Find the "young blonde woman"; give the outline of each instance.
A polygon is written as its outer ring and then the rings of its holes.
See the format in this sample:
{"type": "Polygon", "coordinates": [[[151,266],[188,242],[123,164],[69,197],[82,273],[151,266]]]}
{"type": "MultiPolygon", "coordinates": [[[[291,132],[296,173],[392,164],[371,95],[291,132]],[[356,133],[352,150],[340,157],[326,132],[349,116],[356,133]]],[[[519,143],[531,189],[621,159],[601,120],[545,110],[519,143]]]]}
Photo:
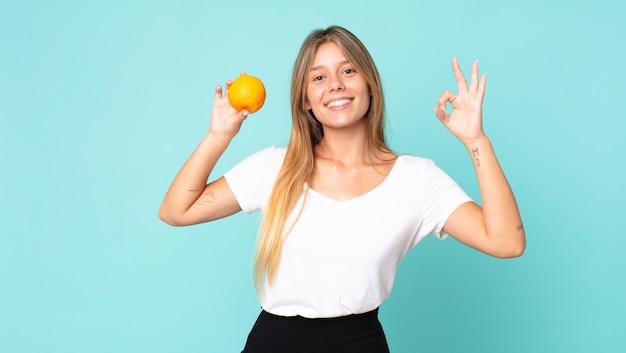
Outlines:
{"type": "Polygon", "coordinates": [[[245,159],[224,175],[207,184],[213,168],[243,124],[249,112],[232,109],[221,86],[216,88],[209,131],[175,178],[163,201],[159,214],[162,220],[173,225],[190,225],[215,220],[242,211],[263,213],[255,263],[255,279],[263,309],[248,338],[243,352],[325,352],[381,353],[390,351],[377,315],[379,305],[389,296],[398,263],[409,250],[430,233],[442,238],[449,235],[469,246],[492,256],[503,258],[521,256],[525,247],[525,233],[513,193],[500,167],[488,138],[482,128],[482,106],[486,77],[478,77],[478,63],[473,64],[469,87],[455,59],[451,64],[458,83],[458,93],[443,92],[434,108],[437,118],[464,144],[473,163],[480,190],[482,208],[473,202],[454,181],[430,160],[414,156],[394,154],[387,146],[384,134],[384,99],[379,74],[370,55],[358,38],[344,28],[333,26],[312,32],[304,42],[294,65],[291,89],[292,132],[288,147],[269,147],[245,159]],[[453,107],[450,115],[445,110],[447,103],[453,107]]]}

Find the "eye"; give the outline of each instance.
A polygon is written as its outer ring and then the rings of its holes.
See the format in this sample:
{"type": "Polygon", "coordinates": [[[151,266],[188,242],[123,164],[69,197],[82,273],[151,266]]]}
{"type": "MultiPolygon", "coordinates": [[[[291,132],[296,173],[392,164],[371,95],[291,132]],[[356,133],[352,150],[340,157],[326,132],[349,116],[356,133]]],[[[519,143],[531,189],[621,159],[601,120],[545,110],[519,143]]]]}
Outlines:
{"type": "Polygon", "coordinates": [[[345,68],[342,72],[343,75],[347,76],[351,76],[357,73],[357,71],[353,68],[345,68]]]}
{"type": "Polygon", "coordinates": [[[314,82],[323,80],[325,78],[321,75],[315,75],[312,77],[312,81],[314,81],[314,82]]]}

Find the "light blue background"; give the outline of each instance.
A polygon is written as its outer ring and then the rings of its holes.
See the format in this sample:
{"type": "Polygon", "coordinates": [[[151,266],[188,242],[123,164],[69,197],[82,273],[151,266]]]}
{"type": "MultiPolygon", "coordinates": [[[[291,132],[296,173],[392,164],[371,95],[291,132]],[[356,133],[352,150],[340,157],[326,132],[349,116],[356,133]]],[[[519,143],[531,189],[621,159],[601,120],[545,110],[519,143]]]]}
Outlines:
{"type": "Polygon", "coordinates": [[[250,117],[216,169],[219,175],[246,155],[271,144],[285,144],[289,138],[289,73],[302,40],[313,29],[339,23],[352,31],[368,46],[382,74],[388,105],[390,140],[395,151],[433,158],[475,198],[478,194],[470,160],[463,148],[437,121],[431,109],[442,90],[456,90],[449,62],[456,55],[467,73],[474,58],[489,76],[484,110],[485,126],[519,201],[528,237],[527,254],[516,260],[496,260],[454,242],[429,238],[414,249],[400,266],[394,291],[380,313],[393,352],[626,352],[626,236],[622,222],[625,213],[626,83],[626,4],[622,1],[460,1],[321,1],[296,3],[262,1],[3,1],[0,5],[0,351],[9,353],[60,352],[239,352],[259,310],[251,279],[251,263],[258,216],[241,214],[213,223],[184,228],[169,227],[157,219],[158,206],[172,178],[207,130],[214,87],[244,70],[263,79],[268,92],[265,108],[250,117]]]}

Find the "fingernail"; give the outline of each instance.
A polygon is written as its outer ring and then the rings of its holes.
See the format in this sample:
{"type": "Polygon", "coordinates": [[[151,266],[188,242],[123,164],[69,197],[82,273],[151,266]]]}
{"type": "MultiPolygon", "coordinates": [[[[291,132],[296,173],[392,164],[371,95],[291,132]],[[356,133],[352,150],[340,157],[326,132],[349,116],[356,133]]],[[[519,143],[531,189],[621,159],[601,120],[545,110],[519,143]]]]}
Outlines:
{"type": "Polygon", "coordinates": [[[245,111],[244,113],[243,111],[243,116],[246,117],[249,115],[249,112],[245,111]]]}

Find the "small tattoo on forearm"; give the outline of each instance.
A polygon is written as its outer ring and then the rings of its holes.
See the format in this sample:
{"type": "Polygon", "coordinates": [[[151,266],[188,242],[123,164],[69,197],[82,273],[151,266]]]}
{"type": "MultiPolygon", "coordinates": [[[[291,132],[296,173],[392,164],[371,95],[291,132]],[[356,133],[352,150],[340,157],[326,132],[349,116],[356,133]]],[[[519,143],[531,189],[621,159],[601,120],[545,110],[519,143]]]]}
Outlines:
{"type": "Polygon", "coordinates": [[[190,189],[186,191],[190,192],[199,192],[199,190],[197,189],[190,189]]]}
{"type": "Polygon", "coordinates": [[[517,226],[516,225],[516,229],[519,231],[525,230],[524,229],[524,228],[522,224],[521,224],[517,226]]]}
{"type": "Polygon", "coordinates": [[[471,150],[472,154],[475,159],[477,163],[477,165],[475,166],[479,167],[480,165],[479,155],[479,151],[478,148],[471,150]]]}
{"type": "Polygon", "coordinates": [[[216,200],[217,198],[217,196],[215,196],[214,192],[209,192],[203,195],[205,196],[203,200],[198,202],[198,205],[203,205],[206,203],[210,203],[216,200]]]}

